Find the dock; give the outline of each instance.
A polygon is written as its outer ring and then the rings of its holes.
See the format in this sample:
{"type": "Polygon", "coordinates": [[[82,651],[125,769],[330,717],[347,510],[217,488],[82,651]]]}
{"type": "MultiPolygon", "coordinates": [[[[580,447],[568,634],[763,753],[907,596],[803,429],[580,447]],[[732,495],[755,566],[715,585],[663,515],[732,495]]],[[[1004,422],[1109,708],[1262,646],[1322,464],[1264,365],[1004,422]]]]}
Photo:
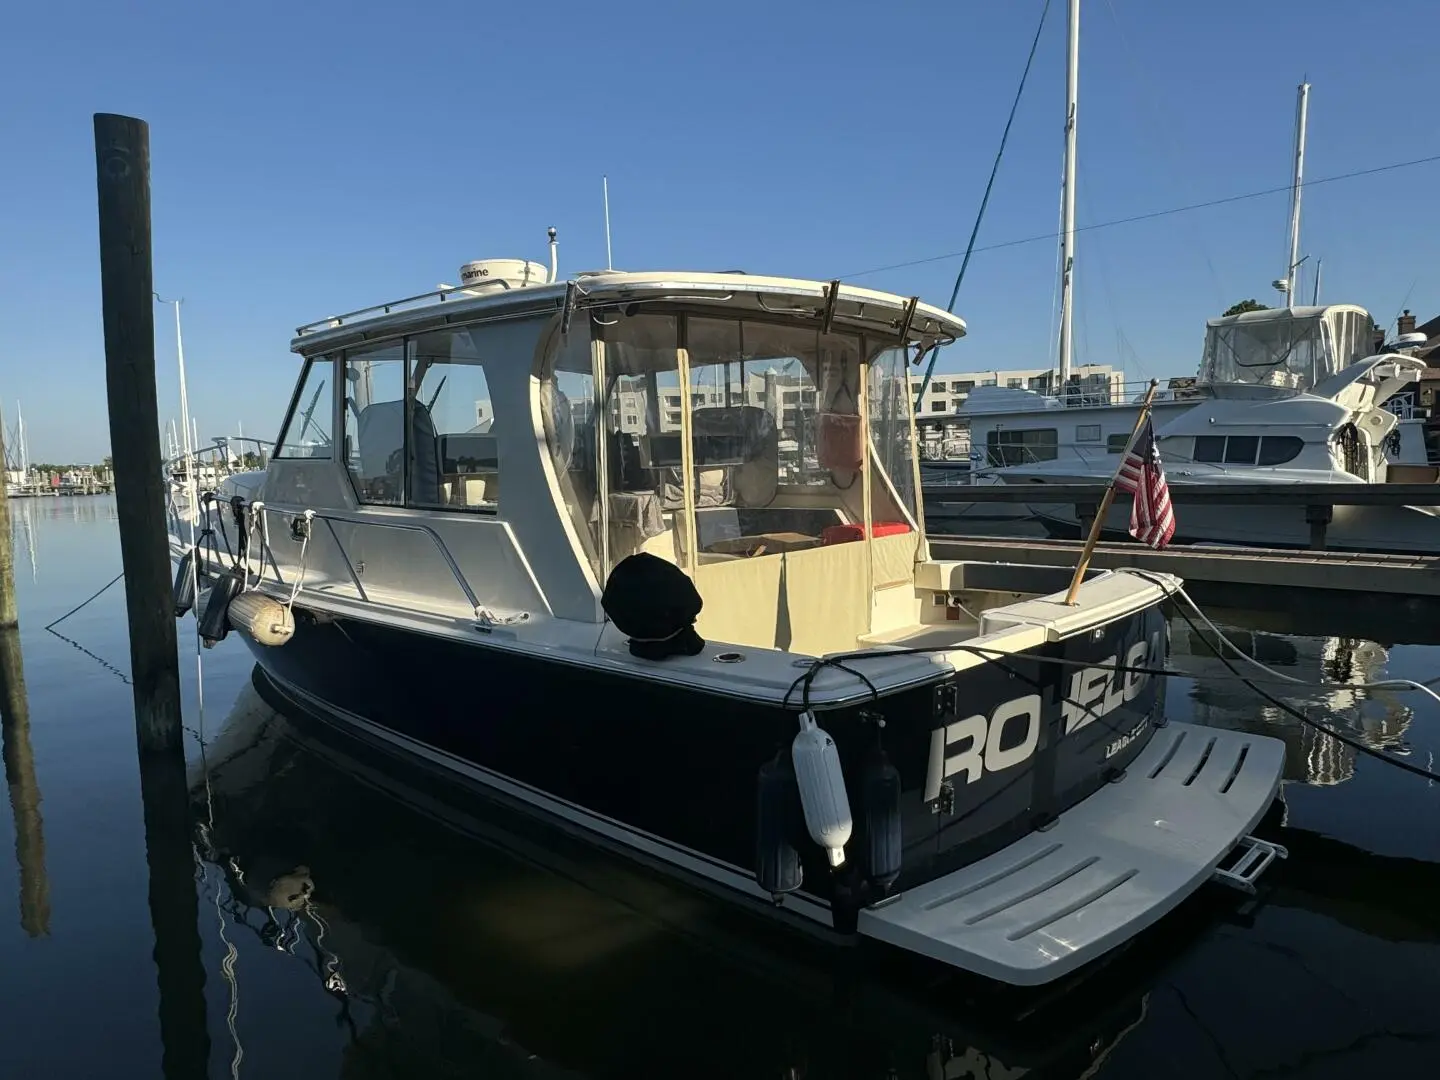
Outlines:
{"type": "MultiPolygon", "coordinates": [[[[1325,550],[1326,529],[1335,505],[1440,505],[1440,484],[1172,484],[1169,495],[1182,515],[1184,506],[1203,503],[1236,507],[1290,505],[1303,510],[1310,525],[1311,549],[1189,544],[1176,544],[1159,551],[1135,541],[1102,541],[1096,546],[1091,565],[1103,569],[1126,567],[1177,574],[1210,603],[1243,607],[1252,605],[1257,592],[1303,594],[1313,603],[1339,602],[1351,610],[1404,603],[1420,612],[1440,614],[1440,554],[1388,554],[1325,550]]],[[[1070,504],[1088,529],[1104,492],[1105,485],[981,485],[942,484],[925,486],[923,492],[933,554],[936,558],[994,560],[1035,565],[1075,566],[1082,546],[1079,541],[1012,536],[954,535],[948,531],[965,520],[962,511],[978,504],[1070,504]]],[[[1117,492],[1116,502],[1124,506],[1130,495],[1117,492]]]]}
{"type": "MultiPolygon", "coordinates": [[[[1157,551],[1139,543],[1100,542],[1096,545],[1091,564],[1102,569],[1125,567],[1176,574],[1188,580],[1238,586],[1289,589],[1324,589],[1338,591],[1395,596],[1440,598],[1440,556],[1430,557],[1306,551],[1267,548],[1176,546],[1157,551]]],[[[1036,565],[1074,566],[1083,545],[1078,541],[999,537],[963,537],[931,535],[932,554],[940,559],[998,561],[1036,565]]]]}

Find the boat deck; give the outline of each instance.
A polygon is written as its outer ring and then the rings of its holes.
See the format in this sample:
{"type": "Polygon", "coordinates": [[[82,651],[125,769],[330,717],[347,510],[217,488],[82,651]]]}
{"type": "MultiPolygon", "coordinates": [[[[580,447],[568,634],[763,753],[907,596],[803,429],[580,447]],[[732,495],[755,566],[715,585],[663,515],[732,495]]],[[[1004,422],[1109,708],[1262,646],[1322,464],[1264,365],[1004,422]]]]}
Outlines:
{"type": "Polygon", "coordinates": [[[1158,731],[1120,779],[1067,811],[1052,825],[975,864],[911,890],[859,914],[861,933],[1008,984],[1038,985],[1058,978],[1111,950],[1161,918],[1215,873],[1219,864],[1258,822],[1277,792],[1284,756],[1283,743],[1273,738],[1173,722],[1158,731]]]}

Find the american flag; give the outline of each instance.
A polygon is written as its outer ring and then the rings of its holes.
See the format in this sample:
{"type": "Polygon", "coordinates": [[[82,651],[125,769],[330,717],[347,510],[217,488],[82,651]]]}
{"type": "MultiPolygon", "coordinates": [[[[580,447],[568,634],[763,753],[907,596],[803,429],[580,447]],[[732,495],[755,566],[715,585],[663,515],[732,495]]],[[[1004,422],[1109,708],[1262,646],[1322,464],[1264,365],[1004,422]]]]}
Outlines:
{"type": "Polygon", "coordinates": [[[1149,415],[1135,435],[1116,475],[1115,486],[1117,490],[1131,493],[1133,497],[1129,533],[1137,539],[1156,549],[1165,547],[1174,536],[1175,521],[1167,484],[1149,415]]]}

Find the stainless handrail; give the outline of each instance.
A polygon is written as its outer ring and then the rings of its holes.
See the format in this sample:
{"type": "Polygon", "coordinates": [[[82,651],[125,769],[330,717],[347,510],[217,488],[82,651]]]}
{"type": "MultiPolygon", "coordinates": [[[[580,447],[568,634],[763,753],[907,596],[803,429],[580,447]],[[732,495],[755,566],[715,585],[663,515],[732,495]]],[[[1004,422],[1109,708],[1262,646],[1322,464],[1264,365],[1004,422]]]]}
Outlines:
{"type": "MultiPolygon", "coordinates": [[[[325,522],[331,535],[363,602],[372,603],[344,546],[334,528],[335,522],[423,533],[432,541],[468,602],[477,621],[485,619],[485,610],[440,536],[430,526],[411,522],[391,522],[354,516],[314,511],[312,516],[325,522]]],[[[262,504],[261,515],[270,513],[295,515],[296,511],[288,511],[262,504]]]]}
{"type": "Polygon", "coordinates": [[[471,291],[475,289],[488,289],[498,285],[507,291],[512,288],[508,282],[498,278],[493,278],[478,286],[470,285],[443,288],[382,304],[373,305],[338,315],[330,316],[296,328],[296,336],[301,337],[318,330],[342,326],[345,320],[374,313],[389,314],[395,309],[424,301],[443,303],[450,294],[458,293],[469,298],[482,294],[471,291]]]}

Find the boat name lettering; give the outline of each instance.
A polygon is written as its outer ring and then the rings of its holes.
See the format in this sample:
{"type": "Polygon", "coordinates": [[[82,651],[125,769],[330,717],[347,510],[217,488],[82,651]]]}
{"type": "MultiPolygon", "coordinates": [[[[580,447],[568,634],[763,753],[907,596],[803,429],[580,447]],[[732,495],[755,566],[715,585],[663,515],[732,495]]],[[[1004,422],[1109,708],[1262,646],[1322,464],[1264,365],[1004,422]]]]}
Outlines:
{"type": "MultiPolygon", "coordinates": [[[[932,730],[924,798],[928,803],[938,798],[943,781],[964,773],[964,784],[973,783],[987,774],[1013,767],[1031,759],[1037,747],[1042,724],[1041,697],[1035,693],[999,704],[989,715],[975,714],[932,730]]],[[[1151,676],[1143,671],[1117,670],[1118,652],[1095,667],[1082,668],[1070,677],[1069,690],[1061,706],[1066,736],[1126,705],[1140,695],[1149,684],[1151,676]]],[[[1124,650],[1124,668],[1154,667],[1163,661],[1163,643],[1158,632],[1124,650]]],[[[1148,720],[1107,745],[1107,758],[1119,752],[1142,733],[1148,720]]]]}
{"type": "Polygon", "coordinates": [[[976,714],[932,730],[925,796],[927,803],[939,797],[942,781],[963,772],[967,784],[978,780],[987,772],[996,772],[1026,762],[1036,749],[1042,724],[1040,695],[1033,694],[999,704],[988,717],[976,714]],[[963,742],[964,748],[957,754],[948,751],[963,742]],[[1008,729],[1011,746],[1004,746],[1008,729]],[[1023,723],[1023,736],[1014,740],[1023,723]]]}
{"type": "MultiPolygon", "coordinates": [[[[1152,677],[1144,671],[1117,670],[1118,653],[1101,661],[1098,666],[1079,669],[1070,676],[1068,692],[1061,704],[1065,735],[1069,735],[1140,696],[1152,677]]],[[[1123,669],[1132,669],[1140,667],[1157,668],[1163,664],[1164,656],[1160,634],[1156,632],[1148,641],[1137,641],[1125,651],[1123,669]]]]}

